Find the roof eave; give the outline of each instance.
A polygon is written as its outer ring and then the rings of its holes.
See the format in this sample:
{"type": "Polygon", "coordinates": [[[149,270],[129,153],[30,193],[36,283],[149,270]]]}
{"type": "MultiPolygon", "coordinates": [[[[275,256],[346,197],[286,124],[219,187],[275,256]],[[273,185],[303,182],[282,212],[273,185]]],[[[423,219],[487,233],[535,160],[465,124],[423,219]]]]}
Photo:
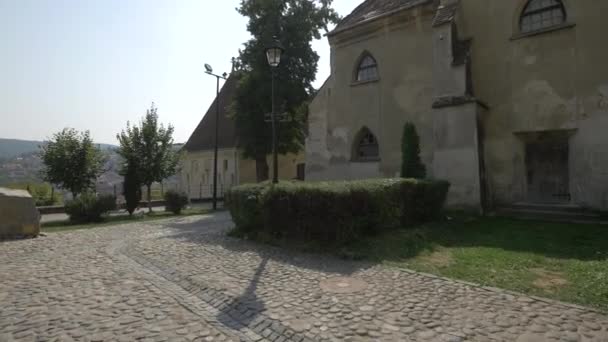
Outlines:
{"type": "Polygon", "coordinates": [[[342,28],[337,28],[331,31],[326,34],[327,37],[331,37],[343,32],[360,26],[365,25],[370,23],[393,15],[403,11],[407,10],[433,2],[435,0],[426,0],[418,3],[406,5],[374,17],[360,21],[350,25],[348,25],[342,28]]]}

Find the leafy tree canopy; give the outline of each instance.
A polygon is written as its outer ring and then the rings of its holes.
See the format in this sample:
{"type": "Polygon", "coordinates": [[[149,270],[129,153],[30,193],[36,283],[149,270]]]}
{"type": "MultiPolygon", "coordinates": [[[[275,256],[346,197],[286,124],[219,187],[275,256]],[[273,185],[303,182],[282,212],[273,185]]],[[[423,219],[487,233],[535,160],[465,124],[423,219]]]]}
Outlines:
{"type": "Polygon", "coordinates": [[[239,138],[239,147],[243,150],[245,157],[253,158],[259,162],[266,163],[266,155],[272,151],[272,136],[271,125],[264,121],[265,115],[271,112],[271,83],[272,71],[266,59],[265,51],[275,35],[285,49],[280,66],[274,70],[276,76],[275,97],[276,113],[287,113],[292,120],[278,124],[278,151],[283,154],[301,150],[304,138],[307,102],[314,91],[312,83],[315,79],[319,57],[311,46],[312,39],[321,39],[321,31],[327,31],[328,24],[337,22],[339,16],[331,7],[332,0],[242,0],[238,12],[249,18],[247,27],[252,37],[244,46],[237,61],[240,78],[232,108],[239,138]]]}
{"type": "Polygon", "coordinates": [[[148,201],[150,206],[150,193],[151,185],[155,182],[160,182],[171,176],[175,173],[178,160],[177,155],[173,148],[173,135],[174,129],[170,124],[166,128],[158,122],[158,115],[154,102],[139,125],[132,126],[127,122],[127,128],[117,135],[120,145],[117,151],[123,158],[125,163],[121,170],[121,175],[127,175],[129,171],[137,170],[137,175],[136,179],[148,188],[148,201]]]}
{"type": "Polygon", "coordinates": [[[95,147],[90,137],[90,132],[86,131],[81,133],[72,128],[66,128],[60,132],[55,134],[47,144],[41,146],[41,150],[40,155],[44,166],[42,170],[42,176],[44,180],[70,191],[74,197],[88,190],[93,188],[98,177],[105,171],[103,168],[105,161],[104,155],[99,148],[95,147]]]}

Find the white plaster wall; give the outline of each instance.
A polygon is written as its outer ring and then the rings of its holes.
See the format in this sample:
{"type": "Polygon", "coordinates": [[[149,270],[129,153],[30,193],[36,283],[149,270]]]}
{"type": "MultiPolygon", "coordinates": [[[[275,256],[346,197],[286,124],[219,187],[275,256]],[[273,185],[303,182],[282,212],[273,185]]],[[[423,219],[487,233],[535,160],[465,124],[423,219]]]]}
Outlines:
{"type": "MultiPolygon", "coordinates": [[[[180,159],[180,173],[181,171],[180,189],[188,195],[190,199],[211,198],[213,193],[214,157],[214,150],[209,151],[185,152],[180,159]]],[[[219,196],[223,195],[223,192],[233,186],[238,185],[239,176],[238,173],[238,163],[239,165],[238,152],[236,149],[220,149],[218,152],[218,183],[217,190],[219,196]],[[225,168],[225,162],[227,162],[227,168],[225,168]]]]}

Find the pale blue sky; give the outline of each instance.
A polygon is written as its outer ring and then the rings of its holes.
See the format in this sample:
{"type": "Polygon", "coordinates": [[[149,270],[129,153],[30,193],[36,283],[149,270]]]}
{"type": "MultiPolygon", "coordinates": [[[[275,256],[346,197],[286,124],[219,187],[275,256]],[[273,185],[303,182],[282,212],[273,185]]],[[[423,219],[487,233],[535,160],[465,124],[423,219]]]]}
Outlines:
{"type": "MultiPolygon", "coordinates": [[[[230,72],[230,60],[249,36],[246,30],[246,19],[236,13],[239,0],[0,0],[0,138],[11,138],[41,140],[66,126],[82,130],[89,129],[97,142],[116,144],[115,135],[130,121],[139,121],[153,100],[158,107],[161,121],[175,125],[175,141],[185,142],[215,96],[215,80],[204,74],[204,63],[210,63],[217,72],[230,72]]],[[[316,85],[320,86],[329,73],[329,49],[326,39],[314,43],[314,47],[321,57],[316,85]]],[[[363,0],[334,0],[334,7],[342,16],[346,15],[363,0]]]]}

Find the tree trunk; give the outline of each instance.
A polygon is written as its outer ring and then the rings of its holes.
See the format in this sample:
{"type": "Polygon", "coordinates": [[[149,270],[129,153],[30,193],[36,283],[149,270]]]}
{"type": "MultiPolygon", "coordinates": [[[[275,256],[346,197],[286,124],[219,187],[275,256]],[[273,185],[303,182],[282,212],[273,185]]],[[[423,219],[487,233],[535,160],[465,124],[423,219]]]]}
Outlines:
{"type": "Polygon", "coordinates": [[[260,182],[265,181],[269,179],[269,167],[267,161],[266,154],[262,155],[256,156],[255,163],[256,161],[256,174],[257,182],[260,182]]]}
{"type": "Polygon", "coordinates": [[[148,184],[147,187],[147,192],[148,208],[150,214],[152,212],[151,197],[151,184],[148,184]]]}

